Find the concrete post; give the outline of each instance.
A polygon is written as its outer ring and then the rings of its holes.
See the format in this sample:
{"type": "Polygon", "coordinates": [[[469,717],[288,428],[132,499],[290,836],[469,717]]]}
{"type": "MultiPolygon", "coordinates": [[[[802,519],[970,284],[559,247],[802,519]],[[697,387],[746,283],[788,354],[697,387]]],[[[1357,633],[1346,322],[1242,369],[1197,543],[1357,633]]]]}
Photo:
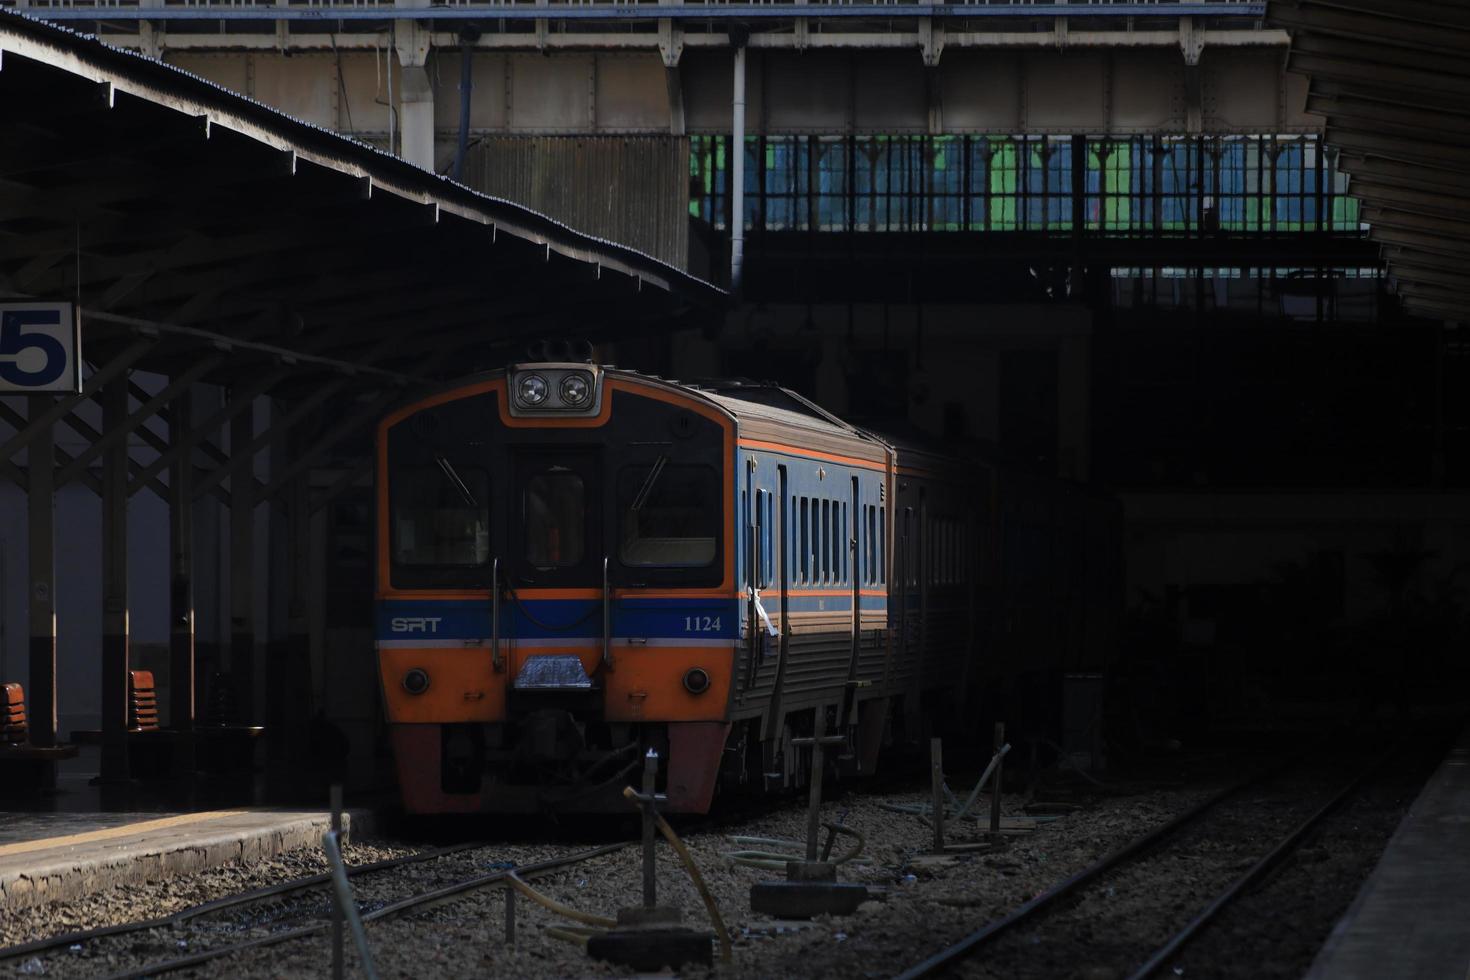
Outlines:
{"type": "Polygon", "coordinates": [[[399,113],[400,146],[399,155],[406,161],[430,171],[435,170],[434,147],[434,103],[432,82],[426,70],[426,61],[430,46],[430,33],[415,21],[399,20],[395,22],[394,43],[401,66],[398,109],[399,113]]]}

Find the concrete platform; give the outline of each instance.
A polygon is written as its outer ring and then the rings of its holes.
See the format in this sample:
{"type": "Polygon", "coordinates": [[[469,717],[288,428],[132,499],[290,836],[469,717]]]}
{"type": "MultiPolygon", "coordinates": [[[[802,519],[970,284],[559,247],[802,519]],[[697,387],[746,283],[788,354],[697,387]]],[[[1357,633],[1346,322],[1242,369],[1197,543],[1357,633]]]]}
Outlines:
{"type": "Polygon", "coordinates": [[[1470,731],[1468,727],[1418,796],[1347,913],[1332,932],[1308,974],[1308,980],[1459,980],[1470,977],[1470,731]]]}
{"type": "MultiPolygon", "coordinates": [[[[0,813],[0,912],[82,896],[110,886],[156,880],[235,862],[266,859],[295,848],[320,845],[321,836],[331,823],[326,811],[244,808],[187,813],[0,813]]],[[[368,811],[349,811],[344,822],[360,834],[372,823],[368,811]]]]}

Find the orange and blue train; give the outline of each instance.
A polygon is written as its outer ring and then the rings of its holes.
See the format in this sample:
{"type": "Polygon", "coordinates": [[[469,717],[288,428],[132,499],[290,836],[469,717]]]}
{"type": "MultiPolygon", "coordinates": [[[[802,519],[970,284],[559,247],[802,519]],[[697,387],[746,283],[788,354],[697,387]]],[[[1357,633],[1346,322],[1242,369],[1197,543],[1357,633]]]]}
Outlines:
{"type": "Polygon", "coordinates": [[[1015,691],[1019,679],[1086,667],[1096,656],[1108,602],[1097,597],[1117,570],[1077,559],[1107,553],[1117,517],[1078,488],[1028,477],[865,431],[776,385],[689,385],[588,362],[523,363],[458,382],[387,415],[377,430],[377,650],[383,701],[403,803],[410,813],[591,811],[627,808],[620,794],[650,748],[661,758],[660,786],[674,812],[705,812],[721,787],[791,788],[810,779],[809,757],[791,744],[817,727],[849,737],[838,764],[871,773],[886,742],[914,738],[941,717],[974,717],[984,698],[1015,691]]]}

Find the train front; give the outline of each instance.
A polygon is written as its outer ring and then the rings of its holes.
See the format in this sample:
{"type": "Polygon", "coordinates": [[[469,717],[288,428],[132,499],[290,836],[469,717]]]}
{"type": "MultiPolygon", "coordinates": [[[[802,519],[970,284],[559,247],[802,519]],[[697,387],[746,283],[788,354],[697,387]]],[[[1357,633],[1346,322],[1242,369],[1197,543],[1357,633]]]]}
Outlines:
{"type": "Polygon", "coordinates": [[[385,708],[404,805],[410,813],[591,811],[627,808],[620,794],[651,747],[664,759],[662,785],[672,810],[702,813],[709,805],[726,737],[738,620],[733,547],[733,420],[692,389],[586,363],[524,364],[475,379],[396,411],[378,429],[377,648],[385,708]]]}

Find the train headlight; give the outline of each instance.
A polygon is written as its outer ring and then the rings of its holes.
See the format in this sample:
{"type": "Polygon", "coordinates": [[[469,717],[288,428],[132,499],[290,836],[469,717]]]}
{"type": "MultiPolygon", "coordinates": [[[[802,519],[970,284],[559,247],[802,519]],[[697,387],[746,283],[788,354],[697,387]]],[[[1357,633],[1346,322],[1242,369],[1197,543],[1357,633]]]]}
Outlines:
{"type": "Polygon", "coordinates": [[[539,406],[546,400],[548,392],[548,386],[545,379],[541,376],[536,374],[530,374],[521,377],[517,387],[517,397],[521,405],[529,407],[539,406]]]}
{"type": "Polygon", "coordinates": [[[683,686],[692,694],[699,695],[704,693],[709,689],[711,682],[708,672],[698,666],[687,671],[683,678],[683,686]]]}
{"type": "Polygon", "coordinates": [[[421,668],[415,667],[408,670],[402,678],[402,687],[411,695],[421,695],[429,688],[430,680],[426,671],[421,668]]]}
{"type": "Polygon", "coordinates": [[[580,407],[588,401],[591,393],[591,388],[588,377],[581,373],[571,373],[562,378],[560,385],[560,395],[564,404],[574,407],[580,407]]]}

